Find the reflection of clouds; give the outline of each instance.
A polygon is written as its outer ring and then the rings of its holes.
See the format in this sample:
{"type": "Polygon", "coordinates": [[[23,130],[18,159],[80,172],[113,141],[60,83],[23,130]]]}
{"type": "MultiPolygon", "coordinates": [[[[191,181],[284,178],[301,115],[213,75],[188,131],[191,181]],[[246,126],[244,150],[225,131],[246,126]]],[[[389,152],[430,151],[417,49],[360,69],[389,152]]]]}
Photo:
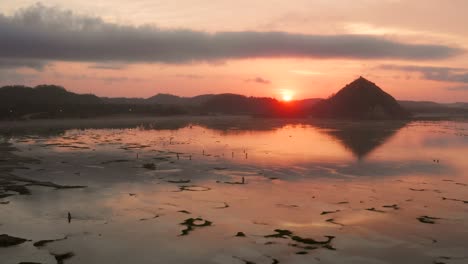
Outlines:
{"type": "Polygon", "coordinates": [[[359,163],[351,163],[344,167],[337,168],[337,171],[344,175],[361,176],[399,176],[409,174],[440,175],[450,173],[454,173],[455,169],[446,165],[437,164],[426,161],[412,160],[414,161],[367,161],[359,163]]]}
{"type": "MultiPolygon", "coordinates": [[[[186,121],[148,126],[147,128],[118,130],[67,130],[50,138],[37,137],[38,143],[25,142],[16,144],[23,150],[19,155],[41,157],[42,164],[28,166],[30,170],[14,171],[21,176],[67,184],[81,184],[90,186],[84,189],[62,190],[34,187],[32,196],[15,196],[2,219],[6,231],[18,230],[28,234],[23,236],[33,240],[59,238],[65,234],[76,233],[63,242],[72,247],[78,261],[85,263],[115,263],[129,258],[139,263],[153,263],[156,258],[162,263],[207,263],[206,256],[219,256],[219,251],[229,255],[225,261],[232,261],[232,255],[238,255],[239,240],[233,237],[235,233],[243,230],[250,238],[272,233],[275,228],[289,229],[299,236],[322,240],[324,235],[337,235],[333,260],[324,258],[325,262],[342,263],[353,260],[357,263],[378,262],[398,263],[415,262],[426,258],[427,248],[419,246],[425,241],[430,244],[429,236],[444,242],[441,252],[466,245],[465,224],[457,218],[464,209],[463,204],[442,200],[439,193],[432,192],[436,188],[453,197],[462,197],[465,187],[441,180],[438,175],[450,176],[458,171],[447,163],[434,164],[424,156],[415,156],[416,151],[427,151],[424,141],[434,136],[413,126],[407,130],[413,142],[399,136],[383,147],[382,151],[364,160],[355,161],[336,143],[341,135],[325,136],[339,128],[346,132],[348,128],[338,122],[332,122],[327,126],[301,122],[291,125],[290,121],[245,119],[234,133],[225,127],[230,123],[202,121],[207,126],[178,129],[187,125],[186,121]],[[159,145],[161,139],[167,141],[174,136],[173,143],[184,142],[187,137],[200,140],[207,153],[214,153],[218,145],[231,144],[233,148],[245,146],[244,138],[253,140],[252,148],[258,147],[257,141],[268,140],[284,158],[268,160],[265,155],[244,159],[226,159],[202,156],[198,145],[194,149],[200,151],[190,162],[183,153],[178,161],[173,150],[188,150],[192,145],[159,145]],[[210,220],[215,224],[208,229],[195,231],[192,238],[178,239],[182,220],[194,216],[210,220]],[[59,142],[84,142],[87,146],[108,141],[105,145],[96,144],[96,151],[78,151],[58,152],[51,148],[40,148],[44,141],[59,142]],[[166,180],[190,179],[193,185],[211,187],[210,192],[175,192],[179,186],[166,180]],[[420,223],[414,218],[418,215],[431,215],[447,219],[428,233],[430,226],[420,223]],[[279,133],[283,139],[296,138],[296,133],[305,137],[294,141],[305,148],[288,148],[283,141],[273,140],[279,133]],[[319,151],[320,155],[314,156],[318,147],[334,148],[329,158],[319,151]],[[236,181],[245,176],[247,185],[222,184],[225,181],[236,181]],[[157,163],[157,170],[145,170],[142,165],[149,162],[157,163]],[[67,224],[66,215],[69,210],[73,215],[72,225],[67,224]],[[387,211],[383,213],[366,211],[370,206],[387,211]],[[304,141],[314,142],[316,148],[308,155],[310,149],[304,141]],[[336,214],[321,216],[321,211],[339,210],[336,214]],[[341,228],[325,220],[333,217],[335,222],[346,225],[341,228]],[[430,192],[415,192],[408,189],[417,186],[430,192]],[[397,203],[402,210],[381,207],[397,203]],[[178,210],[189,210],[193,216],[182,215],[178,210]],[[123,150],[122,146],[134,146],[131,151],[123,150]],[[408,155],[396,155],[400,151],[409,152],[408,155]],[[135,152],[140,152],[140,158],[136,159],[135,152]],[[227,203],[229,208],[218,209],[227,203]],[[117,160],[129,160],[124,162],[110,162],[117,160]],[[161,157],[171,157],[164,162],[161,157]],[[292,155],[283,155],[290,150],[292,155]],[[416,196],[415,201],[406,201],[416,196]]],[[[264,239],[258,243],[242,244],[252,252],[246,259],[260,263],[272,263],[263,254],[265,250],[264,239]]],[[[268,248],[276,256],[292,250],[286,240],[268,248]]],[[[385,141],[392,127],[383,126],[372,132],[385,141]]],[[[434,148],[451,155],[457,154],[459,150],[451,147],[434,148]]],[[[295,254],[284,254],[281,260],[287,264],[295,260],[286,258],[295,254]]],[[[440,134],[444,137],[454,138],[453,134],[440,134]]],[[[11,153],[12,149],[6,148],[4,152],[11,153]]]]}
{"type": "Polygon", "coordinates": [[[425,138],[422,143],[425,145],[423,146],[432,147],[444,147],[463,148],[467,146],[468,146],[468,141],[463,137],[439,137],[435,138],[431,137],[429,138],[425,138]]]}
{"type": "MultiPolygon", "coordinates": [[[[240,118],[211,118],[191,119],[170,119],[150,120],[139,124],[138,129],[126,130],[69,130],[63,134],[47,126],[55,137],[48,138],[48,142],[66,144],[80,144],[96,149],[92,152],[85,150],[47,148],[51,153],[43,153],[46,163],[49,158],[59,154],[61,158],[76,159],[75,163],[104,167],[106,172],[96,178],[90,179],[96,184],[101,185],[130,181],[127,177],[121,175],[122,171],[132,175],[138,174],[147,175],[149,172],[134,170],[141,167],[143,162],[160,162],[146,159],[135,160],[136,151],[143,157],[169,157],[169,161],[161,165],[152,177],[172,176],[163,171],[179,169],[175,176],[182,177],[188,175],[195,180],[214,178],[221,174],[226,174],[226,180],[230,180],[230,171],[243,170],[255,173],[264,172],[265,177],[275,177],[286,180],[296,180],[305,177],[325,177],[338,178],[360,176],[388,177],[412,174],[427,175],[439,175],[456,173],[455,164],[433,163],[426,157],[417,158],[406,155],[395,157],[394,153],[402,152],[407,153],[412,146],[407,145],[391,144],[391,153],[376,156],[378,159],[361,159],[376,148],[382,145],[407,123],[401,122],[359,122],[295,120],[240,118]],[[357,162],[352,159],[336,142],[347,148],[361,160],[357,162]],[[131,162],[105,164],[101,163],[125,158],[131,162]],[[184,153],[176,164],[169,164],[170,160],[176,161],[175,152],[184,153]],[[219,167],[230,167],[227,171],[216,172],[211,169],[219,167]],[[193,155],[194,162],[188,161],[188,154],[193,155]],[[244,158],[243,149],[249,153],[248,159],[244,158]],[[211,156],[201,156],[202,150],[211,156]],[[174,138],[173,144],[169,144],[169,138],[174,138]],[[130,149],[124,149],[130,145],[137,147],[130,149]],[[231,158],[231,151],[235,151],[235,157],[231,158]],[[234,123],[237,129],[231,129],[234,123]],[[158,149],[166,152],[157,153],[158,149]],[[196,123],[202,126],[191,126],[196,123]]],[[[99,127],[136,127],[135,123],[116,121],[112,123],[95,123],[99,127]]],[[[79,181],[97,172],[94,168],[81,166],[82,175],[79,181]]],[[[437,147],[448,146],[445,142],[458,140],[444,136],[442,141],[433,143],[437,147]]],[[[426,149],[428,144],[417,142],[415,146],[419,152],[426,149]]],[[[422,131],[414,130],[411,135],[419,135],[422,131]]],[[[437,140],[430,137],[423,137],[424,140],[437,140]]],[[[34,147],[34,144],[28,143],[27,147],[34,147]]],[[[23,133],[27,133],[28,129],[24,129],[23,133]]],[[[72,122],[70,126],[77,125],[72,122]]]]}
{"type": "Polygon", "coordinates": [[[409,161],[395,160],[397,161],[371,161],[342,163],[316,162],[312,162],[305,164],[295,164],[301,168],[300,170],[289,169],[285,169],[281,171],[271,170],[268,171],[268,176],[278,177],[283,180],[299,180],[304,178],[338,178],[361,177],[359,176],[368,177],[372,176],[376,178],[410,175],[444,175],[453,174],[457,172],[455,168],[449,165],[432,163],[431,162],[415,160],[409,161]]]}

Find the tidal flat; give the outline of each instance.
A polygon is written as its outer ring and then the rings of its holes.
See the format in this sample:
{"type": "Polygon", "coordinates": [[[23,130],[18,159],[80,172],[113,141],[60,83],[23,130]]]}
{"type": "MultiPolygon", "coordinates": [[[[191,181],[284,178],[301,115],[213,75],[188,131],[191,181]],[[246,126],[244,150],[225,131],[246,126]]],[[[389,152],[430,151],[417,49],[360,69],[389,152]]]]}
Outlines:
{"type": "Polygon", "coordinates": [[[0,263],[10,264],[25,263],[212,263],[216,264],[335,263],[468,263],[468,124],[467,120],[449,121],[372,121],[362,122],[304,119],[266,119],[230,116],[207,117],[133,118],[74,120],[42,120],[0,123],[0,263]]]}

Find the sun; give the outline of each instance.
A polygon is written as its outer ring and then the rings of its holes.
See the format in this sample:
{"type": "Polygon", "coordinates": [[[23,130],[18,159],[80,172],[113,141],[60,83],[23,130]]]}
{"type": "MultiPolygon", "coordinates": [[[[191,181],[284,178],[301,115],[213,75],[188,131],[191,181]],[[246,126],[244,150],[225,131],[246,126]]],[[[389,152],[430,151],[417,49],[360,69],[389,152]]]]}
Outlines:
{"type": "Polygon", "coordinates": [[[282,100],[286,102],[288,102],[292,100],[292,95],[290,94],[283,94],[282,96],[282,100]]]}
{"type": "Polygon", "coordinates": [[[285,102],[289,102],[293,100],[293,98],[294,92],[290,90],[283,89],[281,91],[280,90],[281,100],[285,102]]]}

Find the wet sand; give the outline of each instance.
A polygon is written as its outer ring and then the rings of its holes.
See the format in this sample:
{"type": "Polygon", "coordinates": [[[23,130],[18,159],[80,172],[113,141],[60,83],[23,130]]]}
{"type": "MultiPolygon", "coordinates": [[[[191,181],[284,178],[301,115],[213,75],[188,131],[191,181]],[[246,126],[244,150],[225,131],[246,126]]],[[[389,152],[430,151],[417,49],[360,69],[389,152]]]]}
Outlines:
{"type": "Polygon", "coordinates": [[[212,117],[187,120],[181,117],[174,119],[143,119],[118,122],[79,121],[79,125],[73,127],[73,121],[45,123],[38,121],[16,125],[2,123],[3,134],[0,146],[0,236],[0,263],[34,262],[39,263],[467,263],[468,227],[468,164],[465,157],[468,152],[468,123],[460,122],[363,123],[305,120],[252,119],[243,117],[212,117]]]}

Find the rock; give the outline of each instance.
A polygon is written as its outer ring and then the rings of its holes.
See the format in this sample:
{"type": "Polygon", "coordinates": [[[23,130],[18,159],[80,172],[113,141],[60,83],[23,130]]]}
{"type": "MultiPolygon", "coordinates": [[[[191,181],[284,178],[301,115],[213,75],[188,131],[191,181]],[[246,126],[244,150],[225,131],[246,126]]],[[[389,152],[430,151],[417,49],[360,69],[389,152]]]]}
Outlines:
{"type": "Polygon", "coordinates": [[[439,220],[440,218],[433,217],[427,216],[422,216],[417,218],[421,223],[430,224],[434,224],[436,223],[435,220],[439,220]]]}
{"type": "Polygon", "coordinates": [[[57,264],[63,264],[64,262],[64,260],[68,259],[74,256],[74,253],[72,252],[67,252],[69,253],[59,254],[55,254],[51,253],[55,258],[57,262],[57,264]]]}
{"type": "Polygon", "coordinates": [[[146,163],[145,165],[144,163],[142,167],[149,170],[156,170],[156,165],[153,163],[146,163]]]}
{"type": "Polygon", "coordinates": [[[8,247],[18,245],[28,241],[27,239],[19,238],[10,236],[5,234],[1,234],[0,237],[0,247],[8,247]]]}

